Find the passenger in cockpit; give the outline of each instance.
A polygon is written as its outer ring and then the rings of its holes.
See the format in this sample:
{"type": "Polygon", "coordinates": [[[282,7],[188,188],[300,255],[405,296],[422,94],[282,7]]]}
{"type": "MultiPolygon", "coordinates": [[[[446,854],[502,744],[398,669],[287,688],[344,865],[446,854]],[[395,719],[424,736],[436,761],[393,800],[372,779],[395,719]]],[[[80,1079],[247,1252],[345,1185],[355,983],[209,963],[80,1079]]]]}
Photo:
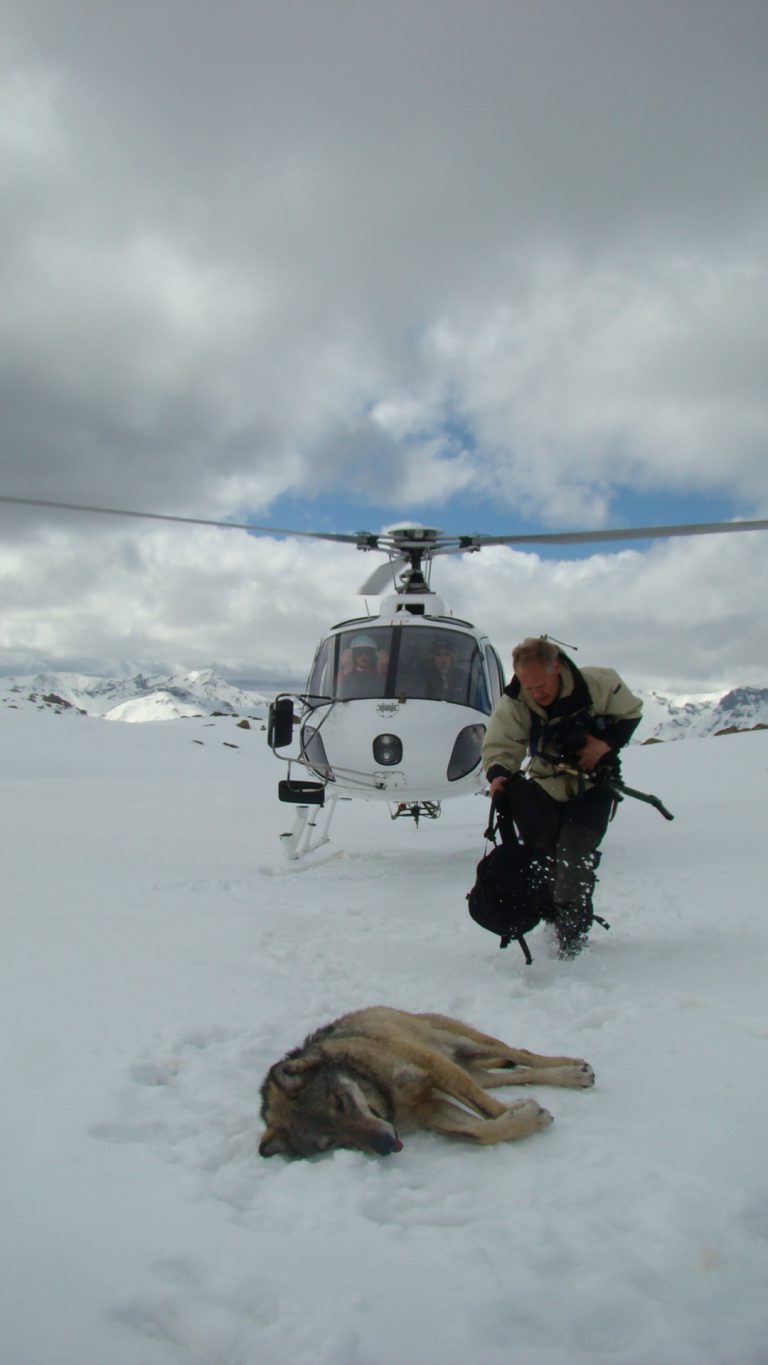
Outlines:
{"type": "Polygon", "coordinates": [[[433,646],[431,660],[426,671],[424,681],[424,697],[433,700],[443,700],[463,703],[466,699],[467,682],[465,670],[456,666],[454,648],[448,637],[436,640],[433,646]]]}

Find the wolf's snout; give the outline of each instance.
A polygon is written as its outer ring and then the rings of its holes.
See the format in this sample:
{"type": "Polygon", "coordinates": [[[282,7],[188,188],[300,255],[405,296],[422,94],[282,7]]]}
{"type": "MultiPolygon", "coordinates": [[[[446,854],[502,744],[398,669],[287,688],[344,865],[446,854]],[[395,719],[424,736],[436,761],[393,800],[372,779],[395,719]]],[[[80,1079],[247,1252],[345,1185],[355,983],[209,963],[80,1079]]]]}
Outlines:
{"type": "Polygon", "coordinates": [[[400,1152],[403,1148],[403,1144],[396,1132],[382,1132],[375,1137],[372,1144],[375,1151],[380,1155],[384,1156],[392,1154],[394,1152],[400,1152]]]}

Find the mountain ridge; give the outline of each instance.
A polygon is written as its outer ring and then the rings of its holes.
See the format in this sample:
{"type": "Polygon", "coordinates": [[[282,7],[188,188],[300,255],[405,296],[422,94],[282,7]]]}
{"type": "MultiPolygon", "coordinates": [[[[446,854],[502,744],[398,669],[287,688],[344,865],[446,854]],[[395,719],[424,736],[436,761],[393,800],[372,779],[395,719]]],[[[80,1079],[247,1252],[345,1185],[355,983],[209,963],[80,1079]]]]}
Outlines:
{"type": "MultiPolygon", "coordinates": [[[[73,711],[114,721],[136,723],[219,714],[265,719],[271,695],[230,684],[211,668],[164,675],[137,673],[129,677],[112,678],[64,672],[42,672],[32,675],[0,678],[0,701],[8,705],[30,705],[73,711]]],[[[637,690],[644,703],[644,714],[634,738],[636,743],[706,737],[728,730],[747,730],[768,725],[768,688],[738,686],[723,694],[714,693],[691,697],[678,697],[653,690],[637,690]]]]}
{"type": "Polygon", "coordinates": [[[46,672],[25,676],[11,676],[0,680],[0,699],[8,705],[30,704],[74,711],[108,720],[137,723],[155,720],[166,720],[218,713],[264,719],[269,699],[261,693],[244,690],[219,677],[212,668],[168,675],[147,675],[140,672],[130,677],[110,678],[63,672],[46,672]]]}

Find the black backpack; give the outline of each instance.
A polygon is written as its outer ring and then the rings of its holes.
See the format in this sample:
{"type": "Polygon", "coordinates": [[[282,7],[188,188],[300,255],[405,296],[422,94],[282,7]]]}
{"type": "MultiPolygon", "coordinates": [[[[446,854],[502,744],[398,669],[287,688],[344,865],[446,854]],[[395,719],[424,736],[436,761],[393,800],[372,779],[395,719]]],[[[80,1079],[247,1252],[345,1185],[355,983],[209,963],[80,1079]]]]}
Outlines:
{"type": "Polygon", "coordinates": [[[482,927],[500,936],[499,948],[506,948],[513,939],[518,942],[528,965],[533,960],[524,937],[544,918],[550,918],[553,912],[550,888],[542,877],[540,864],[530,849],[513,837],[511,825],[506,842],[496,842],[499,829],[496,799],[491,804],[491,818],[484,837],[494,845],[477,865],[475,884],[466,896],[470,917],[482,927]]]}

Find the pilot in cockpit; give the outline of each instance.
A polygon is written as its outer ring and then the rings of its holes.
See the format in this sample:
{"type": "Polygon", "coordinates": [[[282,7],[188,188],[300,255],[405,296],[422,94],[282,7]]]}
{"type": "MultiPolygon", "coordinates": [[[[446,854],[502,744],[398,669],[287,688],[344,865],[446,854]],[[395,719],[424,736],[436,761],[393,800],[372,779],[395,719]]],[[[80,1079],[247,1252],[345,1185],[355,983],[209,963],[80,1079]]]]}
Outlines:
{"type": "Polygon", "coordinates": [[[344,699],[382,696],[386,671],[386,654],[382,665],[381,654],[373,637],[366,635],[361,635],[353,638],[348,648],[341,652],[337,694],[340,698],[344,699]]]}

